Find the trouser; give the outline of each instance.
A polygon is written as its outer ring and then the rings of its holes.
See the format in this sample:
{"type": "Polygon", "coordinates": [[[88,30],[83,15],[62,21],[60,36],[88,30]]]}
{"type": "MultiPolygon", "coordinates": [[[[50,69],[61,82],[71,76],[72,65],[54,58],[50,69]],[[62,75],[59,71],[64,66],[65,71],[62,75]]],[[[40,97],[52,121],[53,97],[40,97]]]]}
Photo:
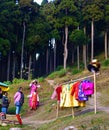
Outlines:
{"type": "Polygon", "coordinates": [[[22,120],[19,114],[20,114],[21,106],[16,106],[16,116],[18,121],[21,126],[22,124],[22,120]]]}
{"type": "Polygon", "coordinates": [[[1,110],[2,112],[6,114],[7,112],[7,108],[6,107],[2,107],[1,110]]]}
{"type": "Polygon", "coordinates": [[[16,106],[16,114],[20,114],[21,106],[16,106]]]}

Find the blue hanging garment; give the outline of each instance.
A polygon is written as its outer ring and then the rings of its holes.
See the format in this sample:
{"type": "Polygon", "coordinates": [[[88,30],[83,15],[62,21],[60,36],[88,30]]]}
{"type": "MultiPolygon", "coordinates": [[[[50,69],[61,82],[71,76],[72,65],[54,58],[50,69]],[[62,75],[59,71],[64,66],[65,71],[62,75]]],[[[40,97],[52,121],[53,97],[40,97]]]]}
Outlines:
{"type": "Polygon", "coordinates": [[[78,87],[78,100],[81,101],[87,101],[88,100],[88,96],[85,95],[82,89],[82,82],[81,82],[78,87]]]}

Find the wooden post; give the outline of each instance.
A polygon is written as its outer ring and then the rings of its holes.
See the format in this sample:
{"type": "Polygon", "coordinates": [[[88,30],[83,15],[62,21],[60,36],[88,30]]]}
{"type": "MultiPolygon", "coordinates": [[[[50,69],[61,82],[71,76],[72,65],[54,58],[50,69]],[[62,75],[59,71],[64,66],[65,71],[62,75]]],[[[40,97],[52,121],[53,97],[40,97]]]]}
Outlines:
{"type": "Polygon", "coordinates": [[[57,101],[57,109],[56,118],[58,118],[59,114],[59,101],[57,101]]]}
{"type": "Polygon", "coordinates": [[[96,72],[94,72],[94,105],[95,115],[96,113],[96,102],[97,104],[96,99],[96,72]]]}
{"type": "Polygon", "coordinates": [[[74,110],[72,106],[72,116],[74,119],[74,110]]]}

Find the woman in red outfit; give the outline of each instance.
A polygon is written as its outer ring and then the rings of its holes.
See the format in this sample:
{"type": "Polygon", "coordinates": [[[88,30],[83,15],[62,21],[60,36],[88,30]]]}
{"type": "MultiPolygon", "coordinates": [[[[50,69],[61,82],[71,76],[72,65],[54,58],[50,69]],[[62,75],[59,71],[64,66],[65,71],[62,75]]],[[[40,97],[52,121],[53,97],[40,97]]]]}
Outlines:
{"type": "Polygon", "coordinates": [[[32,98],[31,99],[31,110],[36,110],[37,106],[37,101],[38,103],[37,98],[37,93],[35,89],[31,94],[26,97],[32,98]]]}
{"type": "MultiPolygon", "coordinates": [[[[36,80],[34,80],[33,82],[32,80],[32,84],[31,82],[29,86],[30,86],[30,95],[32,95],[32,93],[36,91],[37,95],[38,99],[37,97],[37,101],[36,108],[39,104],[39,98],[37,90],[40,86],[36,80]]],[[[28,96],[29,98],[29,105],[32,109],[32,96],[28,96]]]]}

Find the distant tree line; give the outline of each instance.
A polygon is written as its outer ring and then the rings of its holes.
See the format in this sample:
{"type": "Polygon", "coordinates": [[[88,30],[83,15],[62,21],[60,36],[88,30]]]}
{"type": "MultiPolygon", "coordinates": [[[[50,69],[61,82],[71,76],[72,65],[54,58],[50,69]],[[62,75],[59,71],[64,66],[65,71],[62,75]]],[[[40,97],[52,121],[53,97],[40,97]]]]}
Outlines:
{"type": "Polygon", "coordinates": [[[15,78],[28,79],[48,75],[50,72],[55,71],[58,66],[63,66],[63,69],[66,69],[67,65],[77,65],[78,71],[80,68],[80,63],[82,63],[85,70],[87,67],[87,63],[94,58],[100,53],[103,52],[104,54],[104,59],[107,60],[109,55],[109,0],[54,0],[50,2],[47,0],[43,0],[41,5],[39,5],[33,0],[0,0],[0,69],[1,73],[0,77],[0,81],[10,81],[15,78]]]}

